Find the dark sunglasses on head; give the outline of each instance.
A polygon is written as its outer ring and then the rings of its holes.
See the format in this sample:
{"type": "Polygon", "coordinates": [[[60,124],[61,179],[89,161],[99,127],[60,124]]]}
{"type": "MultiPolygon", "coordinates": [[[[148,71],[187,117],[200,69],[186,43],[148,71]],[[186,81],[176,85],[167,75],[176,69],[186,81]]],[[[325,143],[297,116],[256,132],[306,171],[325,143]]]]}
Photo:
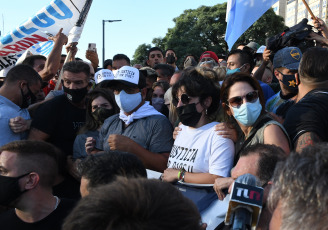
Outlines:
{"type": "MultiPolygon", "coordinates": [[[[184,105],[189,104],[189,103],[191,99],[187,94],[182,94],[181,97],[180,101],[181,99],[181,101],[184,105]]],[[[180,98],[174,97],[172,100],[173,105],[176,106],[178,105],[179,99],[180,98]]]]}
{"type": "Polygon", "coordinates": [[[259,97],[258,92],[257,90],[247,93],[245,96],[238,96],[228,99],[228,101],[229,105],[236,108],[237,107],[241,106],[243,103],[243,98],[246,98],[246,101],[252,103],[254,103],[258,98],[259,97]]]}

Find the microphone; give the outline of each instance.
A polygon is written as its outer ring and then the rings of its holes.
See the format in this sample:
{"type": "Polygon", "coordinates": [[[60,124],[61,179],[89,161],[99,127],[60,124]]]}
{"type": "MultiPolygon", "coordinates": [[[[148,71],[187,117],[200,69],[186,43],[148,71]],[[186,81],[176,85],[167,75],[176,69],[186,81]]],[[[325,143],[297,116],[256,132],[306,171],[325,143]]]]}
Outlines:
{"type": "Polygon", "coordinates": [[[238,177],[233,185],[232,190],[229,201],[229,207],[225,219],[225,224],[232,226],[231,230],[246,230],[255,229],[257,225],[260,215],[262,206],[263,194],[263,188],[257,186],[258,182],[256,177],[250,174],[245,174],[238,177]]]}

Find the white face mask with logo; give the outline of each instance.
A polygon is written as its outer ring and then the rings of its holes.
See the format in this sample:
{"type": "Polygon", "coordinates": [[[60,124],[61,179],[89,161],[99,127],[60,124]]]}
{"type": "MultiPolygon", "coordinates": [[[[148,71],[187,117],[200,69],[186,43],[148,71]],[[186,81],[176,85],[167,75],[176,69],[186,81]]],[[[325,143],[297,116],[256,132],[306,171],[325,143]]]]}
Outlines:
{"type": "Polygon", "coordinates": [[[123,111],[127,113],[128,113],[134,110],[142,101],[142,97],[140,92],[133,94],[129,94],[127,93],[123,90],[121,90],[121,92],[119,94],[115,95],[115,100],[119,108],[123,111]]]}

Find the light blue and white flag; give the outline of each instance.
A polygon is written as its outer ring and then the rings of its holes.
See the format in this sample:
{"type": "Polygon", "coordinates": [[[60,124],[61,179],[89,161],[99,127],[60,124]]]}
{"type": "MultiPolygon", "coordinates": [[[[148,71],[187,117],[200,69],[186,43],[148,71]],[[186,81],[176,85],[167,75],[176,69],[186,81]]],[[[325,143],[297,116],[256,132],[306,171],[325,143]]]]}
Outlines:
{"type": "Polygon", "coordinates": [[[227,5],[226,18],[227,26],[226,30],[225,39],[228,44],[229,50],[230,50],[239,37],[254,23],[278,0],[228,0],[227,5]]]}
{"type": "Polygon", "coordinates": [[[18,59],[24,52],[28,50],[33,54],[41,54],[47,57],[53,47],[53,41],[47,39],[49,38],[47,37],[56,35],[61,28],[63,28],[62,32],[68,36],[68,42],[77,42],[82,31],[81,28],[75,28],[75,26],[80,17],[80,15],[84,8],[85,4],[88,0],[53,0],[49,5],[43,8],[34,15],[2,37],[0,37],[0,70],[2,70],[15,65],[18,59]]]}

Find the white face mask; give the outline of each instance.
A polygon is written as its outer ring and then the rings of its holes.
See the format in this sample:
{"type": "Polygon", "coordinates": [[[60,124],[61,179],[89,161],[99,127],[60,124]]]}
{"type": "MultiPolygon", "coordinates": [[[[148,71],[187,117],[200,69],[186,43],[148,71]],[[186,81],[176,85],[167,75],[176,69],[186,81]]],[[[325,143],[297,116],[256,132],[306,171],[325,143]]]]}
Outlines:
{"type": "Polygon", "coordinates": [[[123,111],[127,113],[128,113],[134,110],[142,101],[142,97],[140,92],[133,94],[128,94],[123,90],[121,90],[121,91],[119,94],[115,95],[115,100],[119,108],[123,111]]]}
{"type": "Polygon", "coordinates": [[[262,110],[262,106],[259,101],[259,98],[254,102],[253,103],[249,102],[244,103],[238,108],[232,107],[234,114],[235,119],[245,126],[252,126],[258,118],[262,110]]]}

